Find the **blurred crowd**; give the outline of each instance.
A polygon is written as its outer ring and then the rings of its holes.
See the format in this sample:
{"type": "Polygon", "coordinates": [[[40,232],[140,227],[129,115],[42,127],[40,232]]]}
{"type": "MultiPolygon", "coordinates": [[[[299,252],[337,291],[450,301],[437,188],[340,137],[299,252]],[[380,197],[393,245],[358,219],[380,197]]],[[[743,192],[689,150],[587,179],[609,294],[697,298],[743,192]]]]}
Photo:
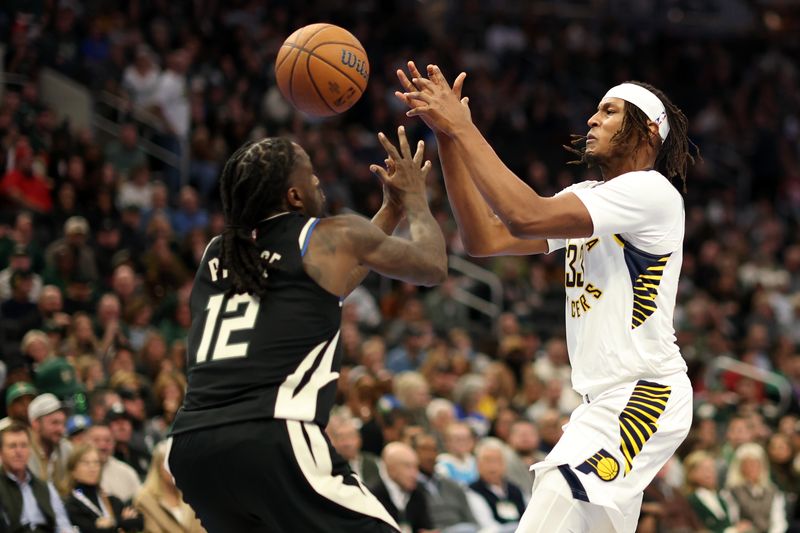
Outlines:
{"type": "MultiPolygon", "coordinates": [[[[778,532],[800,525],[800,178],[800,45],[795,36],[775,30],[775,20],[713,39],[641,16],[631,23],[601,2],[583,2],[602,14],[591,19],[569,18],[527,2],[432,0],[426,2],[312,1],[25,0],[4,3],[0,10],[5,72],[14,76],[0,98],[0,368],[3,381],[0,495],[6,525],[27,524],[35,531],[113,531],[202,531],[161,465],[168,426],[183,401],[190,286],[206,244],[224,226],[215,179],[229,154],[249,138],[291,135],[309,152],[333,214],[354,211],[370,217],[381,204],[381,189],[367,166],[385,158],[374,134],[405,124],[412,138],[426,138],[429,158],[436,162],[435,141],[421,123],[406,118],[394,97],[395,71],[409,60],[438,63],[450,79],[464,69],[473,118],[511,169],[545,196],[579,180],[598,178],[595,170],[566,165],[571,156],[559,147],[587,129],[585,122],[609,86],[635,78],[662,88],[690,119],[690,137],[703,154],[689,174],[683,271],[676,310],[676,333],[696,391],[694,426],[688,440],[645,492],[639,531],[778,532]],[[282,41],[298,27],[320,20],[350,28],[370,54],[370,85],[359,103],[342,116],[322,121],[294,112],[274,84],[274,59],[282,41]],[[98,101],[111,95],[118,101],[119,134],[112,138],[73,126],[41,98],[40,75],[46,66],[86,86],[98,101]],[[148,155],[143,140],[189,160],[185,172],[148,155]],[[19,490],[35,496],[36,507],[19,501],[19,490]]],[[[572,390],[564,335],[563,256],[470,259],[502,282],[502,312],[491,319],[465,306],[457,296],[462,289],[487,298],[486,288],[455,271],[440,287],[425,290],[371,276],[344,303],[341,335],[344,354],[337,405],[327,431],[334,445],[394,514],[414,531],[512,531],[532,489],[528,467],[551,449],[580,398],[572,390]]],[[[430,202],[454,255],[464,256],[436,163],[428,181],[430,202]]]]}

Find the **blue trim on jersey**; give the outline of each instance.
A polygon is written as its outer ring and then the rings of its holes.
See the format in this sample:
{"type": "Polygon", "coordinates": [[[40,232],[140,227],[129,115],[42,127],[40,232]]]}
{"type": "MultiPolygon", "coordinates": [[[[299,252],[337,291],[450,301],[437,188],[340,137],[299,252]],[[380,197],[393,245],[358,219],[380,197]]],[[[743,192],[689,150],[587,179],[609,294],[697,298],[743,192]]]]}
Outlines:
{"type": "Polygon", "coordinates": [[[305,256],[311,235],[315,227],[318,224],[319,220],[318,218],[312,222],[309,228],[304,241],[303,246],[301,250],[301,257],[305,256]]]}

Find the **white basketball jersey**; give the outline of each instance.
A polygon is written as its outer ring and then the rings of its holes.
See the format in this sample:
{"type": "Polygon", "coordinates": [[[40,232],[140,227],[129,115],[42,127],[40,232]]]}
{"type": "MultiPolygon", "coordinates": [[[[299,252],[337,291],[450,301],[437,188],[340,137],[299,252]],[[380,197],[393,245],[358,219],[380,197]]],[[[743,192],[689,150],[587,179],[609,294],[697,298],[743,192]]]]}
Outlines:
{"type": "Polygon", "coordinates": [[[548,240],[550,252],[565,247],[566,328],[573,387],[581,394],[595,395],[614,386],[638,379],[664,376],[687,370],[677,345],[673,325],[673,315],[681,267],[685,217],[682,197],[663,175],[655,171],[637,171],[621,175],[607,182],[586,181],[562,190],[576,194],[589,211],[593,222],[593,235],[588,238],[548,240]]]}

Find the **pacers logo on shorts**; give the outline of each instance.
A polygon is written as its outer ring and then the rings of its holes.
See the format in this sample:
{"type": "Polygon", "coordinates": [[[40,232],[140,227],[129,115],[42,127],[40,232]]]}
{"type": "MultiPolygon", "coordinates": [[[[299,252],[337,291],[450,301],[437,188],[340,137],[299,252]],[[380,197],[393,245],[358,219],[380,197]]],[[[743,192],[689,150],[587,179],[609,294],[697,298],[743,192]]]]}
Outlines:
{"type": "Polygon", "coordinates": [[[601,480],[609,482],[614,480],[618,475],[620,468],[619,462],[605,449],[600,449],[598,452],[577,467],[577,470],[586,474],[595,473],[601,480]]]}

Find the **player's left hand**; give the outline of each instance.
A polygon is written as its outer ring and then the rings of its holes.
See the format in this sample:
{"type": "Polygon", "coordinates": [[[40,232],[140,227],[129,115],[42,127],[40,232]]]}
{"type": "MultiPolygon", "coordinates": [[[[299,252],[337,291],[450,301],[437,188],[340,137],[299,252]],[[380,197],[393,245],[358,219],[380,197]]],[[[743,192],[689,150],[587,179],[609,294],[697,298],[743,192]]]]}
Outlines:
{"type": "Polygon", "coordinates": [[[396,167],[393,159],[387,157],[384,161],[386,172],[389,177],[389,181],[381,179],[383,198],[381,209],[388,209],[392,211],[397,215],[402,217],[404,214],[404,209],[401,198],[397,189],[391,186],[391,179],[394,175],[396,171],[396,167]]]}
{"type": "Polygon", "coordinates": [[[409,62],[409,72],[413,77],[409,80],[402,70],[398,70],[398,77],[405,91],[404,93],[396,92],[396,96],[411,108],[407,113],[408,116],[420,116],[430,128],[448,135],[453,135],[458,129],[471,124],[471,116],[467,98],[461,98],[461,90],[466,74],[462,72],[457,78],[452,88],[442,74],[438,66],[434,65],[427,65],[428,78],[422,77],[414,66],[413,62],[409,62]]]}

